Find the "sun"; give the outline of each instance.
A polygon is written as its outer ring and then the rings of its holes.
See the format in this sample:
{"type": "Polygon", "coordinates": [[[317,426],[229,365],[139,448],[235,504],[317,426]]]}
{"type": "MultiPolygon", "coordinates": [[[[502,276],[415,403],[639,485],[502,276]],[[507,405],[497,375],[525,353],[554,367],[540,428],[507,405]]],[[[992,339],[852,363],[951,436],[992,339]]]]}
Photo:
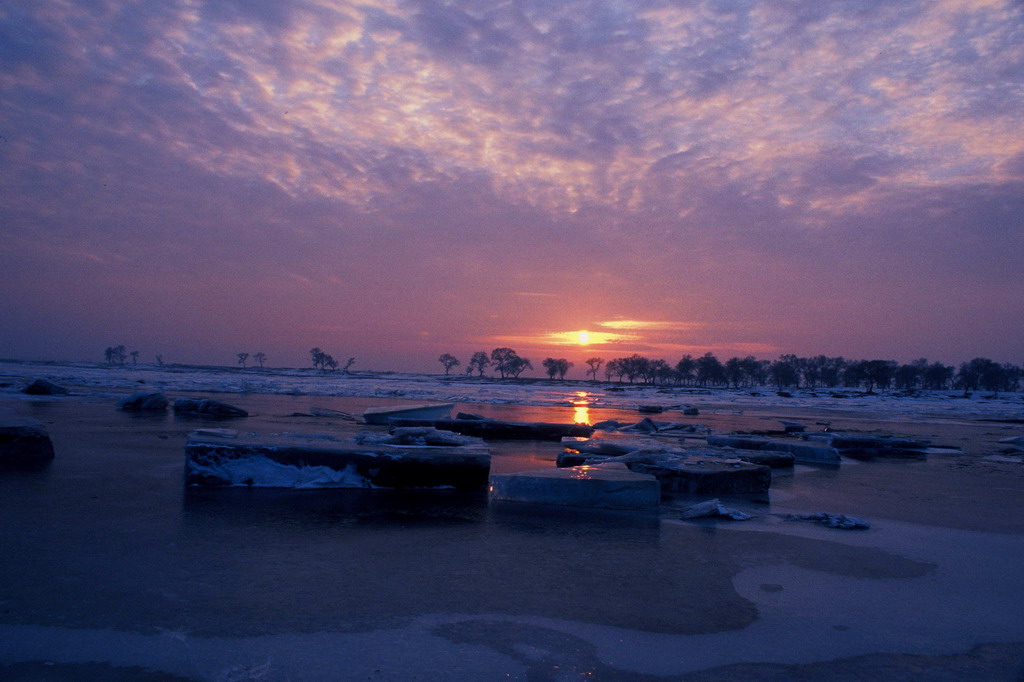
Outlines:
{"type": "Polygon", "coordinates": [[[578,343],[581,345],[588,345],[590,341],[590,335],[588,331],[583,330],[578,332],[577,337],[578,343]]]}

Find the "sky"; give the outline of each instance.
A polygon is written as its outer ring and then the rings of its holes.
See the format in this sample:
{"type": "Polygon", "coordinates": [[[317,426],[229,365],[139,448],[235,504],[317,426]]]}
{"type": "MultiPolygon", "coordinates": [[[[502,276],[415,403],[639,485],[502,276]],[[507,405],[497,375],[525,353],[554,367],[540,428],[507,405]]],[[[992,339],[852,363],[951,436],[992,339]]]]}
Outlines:
{"type": "Polygon", "coordinates": [[[238,352],[265,352],[269,366],[304,366],[314,346],[361,369],[440,372],[439,354],[452,353],[466,365],[472,352],[509,345],[542,372],[543,357],[566,357],[581,377],[585,358],[642,354],[674,363],[685,354],[774,358],[783,353],[956,363],[978,356],[1020,364],[1024,358],[1024,8],[1020,0],[716,0],[712,1],[612,0],[397,1],[273,0],[0,0],[0,358],[102,360],[105,347],[123,344],[144,362],[234,364],[238,352]]]}

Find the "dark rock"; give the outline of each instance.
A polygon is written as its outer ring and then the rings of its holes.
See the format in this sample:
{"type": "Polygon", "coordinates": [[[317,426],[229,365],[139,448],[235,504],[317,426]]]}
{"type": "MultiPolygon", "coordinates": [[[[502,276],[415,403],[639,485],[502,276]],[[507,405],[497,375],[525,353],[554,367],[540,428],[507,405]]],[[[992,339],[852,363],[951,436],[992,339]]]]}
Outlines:
{"type": "Polygon", "coordinates": [[[475,420],[482,420],[487,419],[483,416],[478,414],[472,413],[468,413],[458,412],[456,415],[456,419],[475,420]]]}
{"type": "Polygon", "coordinates": [[[687,406],[682,409],[682,414],[685,416],[698,416],[700,413],[698,408],[690,406],[687,406]]]}
{"type": "Polygon", "coordinates": [[[44,379],[36,379],[22,390],[23,394],[34,395],[67,395],[68,391],[63,387],[44,379]]]}
{"type": "Polygon", "coordinates": [[[638,407],[638,412],[642,414],[659,414],[664,411],[664,407],[657,405],[642,405],[638,407]]]}
{"type": "Polygon", "coordinates": [[[122,399],[118,402],[118,409],[131,412],[161,412],[166,411],[169,401],[163,393],[159,392],[139,392],[126,397],[122,399]]]}
{"type": "Polygon", "coordinates": [[[42,424],[34,420],[11,416],[0,416],[0,465],[15,467],[30,467],[45,464],[54,458],[54,449],[48,433],[42,424]]]}
{"type": "Polygon", "coordinates": [[[240,418],[249,416],[247,411],[223,402],[209,399],[196,399],[180,398],[174,401],[174,414],[202,416],[220,418],[240,418]]]}

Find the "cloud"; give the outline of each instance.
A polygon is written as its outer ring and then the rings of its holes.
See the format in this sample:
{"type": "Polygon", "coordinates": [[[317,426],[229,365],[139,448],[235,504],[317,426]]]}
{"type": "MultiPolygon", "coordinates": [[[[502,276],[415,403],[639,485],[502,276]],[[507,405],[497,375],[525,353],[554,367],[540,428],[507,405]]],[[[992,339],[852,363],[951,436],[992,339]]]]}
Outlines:
{"type": "Polygon", "coordinates": [[[602,327],[616,329],[644,331],[692,331],[700,328],[705,325],[699,322],[679,321],[649,321],[625,319],[618,319],[596,323],[602,327]]]}
{"type": "MultiPolygon", "coordinates": [[[[287,3],[286,2],[44,3],[0,8],[0,226],[9,297],[25,297],[15,286],[41,290],[32,273],[60,273],[77,259],[82,287],[97,291],[150,274],[241,297],[254,290],[280,310],[302,288],[304,316],[323,308],[352,317],[352,327],[397,336],[403,319],[437,338],[541,337],[551,329],[584,329],[595,320],[649,325],[598,329],[640,335],[646,343],[783,348],[811,335],[825,313],[845,318],[844,336],[892,317],[879,309],[882,300],[935,337],[938,321],[972,315],[971,300],[999,301],[1023,294],[1014,257],[1021,245],[1024,103],[1018,75],[1024,68],[1024,9],[1017,2],[701,2],[572,0],[556,3],[301,0],[287,3]],[[391,320],[376,320],[380,304],[415,299],[391,320]],[[88,259],[74,253],[103,257],[105,275],[88,259]]],[[[1021,315],[1009,306],[994,309],[1006,321],[1021,315]]]]}

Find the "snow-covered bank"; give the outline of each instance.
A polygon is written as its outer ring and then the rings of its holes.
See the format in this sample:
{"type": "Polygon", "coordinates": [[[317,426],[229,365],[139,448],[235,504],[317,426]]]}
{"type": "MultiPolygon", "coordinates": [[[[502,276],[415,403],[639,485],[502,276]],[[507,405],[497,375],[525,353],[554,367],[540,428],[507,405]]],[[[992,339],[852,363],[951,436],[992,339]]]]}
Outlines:
{"type": "Polygon", "coordinates": [[[994,397],[979,393],[966,399],[956,391],[922,391],[913,396],[887,391],[872,396],[855,389],[790,389],[790,397],[780,397],[772,388],[736,389],[649,386],[586,381],[508,380],[462,376],[446,376],[378,372],[326,373],[310,369],[275,369],[179,366],[112,366],[88,363],[0,362],[0,393],[17,393],[35,378],[44,378],[65,386],[97,392],[119,393],[136,391],[142,386],[167,392],[188,392],[386,398],[419,401],[547,406],[567,406],[583,404],[592,407],[627,409],[655,405],[670,409],[685,405],[733,410],[785,408],[854,411],[868,410],[884,414],[886,419],[965,419],[1024,420],[1024,393],[1007,393],[994,397]]]}

